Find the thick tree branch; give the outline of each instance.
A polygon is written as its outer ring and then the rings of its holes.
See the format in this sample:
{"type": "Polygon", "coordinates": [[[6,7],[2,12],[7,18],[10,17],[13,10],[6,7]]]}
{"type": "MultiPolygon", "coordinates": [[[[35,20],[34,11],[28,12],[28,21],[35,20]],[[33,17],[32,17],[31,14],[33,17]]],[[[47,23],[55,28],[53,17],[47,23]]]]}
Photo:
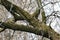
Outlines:
{"type": "MultiPolygon", "coordinates": [[[[42,30],[41,30],[34,28],[33,28],[29,26],[20,25],[16,24],[13,22],[5,22],[7,23],[2,23],[3,26],[5,26],[5,28],[6,28],[14,30],[23,31],[33,33],[38,35],[42,35],[42,31],[44,34],[43,36],[48,37],[48,33],[42,30]],[[46,35],[46,33],[47,33],[47,34],[46,35]]],[[[2,28],[3,28],[4,27],[2,27],[2,28]]]]}
{"type": "MultiPolygon", "coordinates": [[[[13,6],[12,10],[16,11],[17,13],[23,15],[28,22],[32,24],[30,25],[32,25],[37,28],[41,30],[42,30],[46,31],[50,29],[47,25],[39,22],[36,18],[31,16],[31,15],[20,7],[17,6],[13,4],[13,6]],[[45,26],[46,26],[46,27],[45,28],[45,26]]],[[[6,0],[2,0],[2,5],[6,5],[7,6],[12,4],[12,3],[6,0]]]]}
{"type": "MultiPolygon", "coordinates": [[[[55,40],[55,38],[59,38],[60,37],[60,35],[59,35],[52,30],[47,30],[47,31],[44,31],[44,30],[40,30],[35,28],[32,28],[28,26],[24,26],[24,25],[18,25],[19,24],[11,23],[12,22],[2,23],[3,26],[5,26],[5,28],[8,28],[8,29],[19,30],[20,31],[30,32],[30,33],[33,33],[38,35],[42,35],[42,32],[44,37],[48,37],[49,38],[51,37],[53,38],[53,40],[55,40]],[[48,31],[48,32],[47,31],[48,31]]],[[[3,28],[2,26],[1,27],[3,28]]],[[[47,27],[48,28],[48,27],[47,27]]]]}
{"type": "Polygon", "coordinates": [[[3,0],[1,1],[2,5],[3,5],[7,7],[10,7],[8,6],[12,4],[13,6],[12,10],[19,14],[20,15],[24,16],[24,17],[29,23],[35,27],[40,27],[41,26],[38,20],[34,17],[33,17],[27,12],[20,7],[17,6],[6,0],[3,0]]]}
{"type": "Polygon", "coordinates": [[[2,2],[3,0],[1,1],[1,4],[3,4],[5,7],[11,14],[14,15],[15,21],[17,21],[17,20],[24,20],[24,18],[22,16],[18,14],[17,16],[17,13],[16,12],[14,12],[14,10],[12,10],[13,7],[11,8],[11,5],[13,6],[13,4],[10,4],[8,5],[8,3],[2,2]],[[11,9],[11,10],[10,10],[11,9]],[[18,15],[19,15],[19,16],[18,15]]]}
{"type": "MultiPolygon", "coordinates": [[[[43,26],[42,23],[39,22],[36,18],[31,16],[31,15],[21,8],[13,4],[13,6],[12,10],[13,10],[19,14],[23,15],[28,22],[32,25],[40,30],[44,30],[45,31],[49,30],[49,26],[48,28],[44,26],[47,26],[44,24],[43,26]]],[[[2,0],[2,5],[7,5],[8,7],[8,3],[10,5],[13,3],[8,2],[10,1],[2,0]]]]}
{"type": "MultiPolygon", "coordinates": [[[[43,30],[44,32],[48,32],[50,38],[50,36],[53,38],[53,40],[56,40],[57,39],[60,38],[60,36],[56,33],[50,27],[43,23],[40,23],[36,18],[31,16],[29,13],[26,12],[26,11],[21,8],[13,4],[13,7],[12,10],[13,10],[16,12],[20,15],[24,16],[24,17],[31,25],[33,25],[34,27],[37,27],[38,29],[32,29],[32,28],[30,29],[30,28],[25,28],[24,25],[23,28],[17,25],[11,24],[10,23],[4,23],[2,25],[6,26],[6,28],[14,29],[14,30],[21,30],[21,31],[26,31],[27,30],[27,32],[32,32],[32,33],[39,34],[40,33],[40,31],[38,31],[40,29],[40,30],[43,30]],[[35,31],[32,30],[35,30],[35,31]],[[35,32],[35,31],[37,31],[35,32]],[[18,27],[18,28],[17,27],[18,27]],[[16,29],[17,28],[17,29],[16,29]]],[[[2,5],[11,5],[12,3],[6,0],[2,0],[2,5]]],[[[7,6],[8,7],[8,6],[7,6]]]]}

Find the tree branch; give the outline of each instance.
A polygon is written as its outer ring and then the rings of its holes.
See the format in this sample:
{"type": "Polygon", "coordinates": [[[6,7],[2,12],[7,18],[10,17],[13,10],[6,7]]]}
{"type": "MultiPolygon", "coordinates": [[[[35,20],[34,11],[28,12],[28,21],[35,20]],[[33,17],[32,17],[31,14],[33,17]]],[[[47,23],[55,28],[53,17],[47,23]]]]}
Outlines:
{"type": "Polygon", "coordinates": [[[43,21],[46,25],[46,19],[45,12],[42,6],[41,0],[37,0],[37,3],[40,10],[40,12],[42,16],[42,23],[43,21]],[[42,7],[42,8],[41,9],[41,7],[42,7]]]}
{"type": "Polygon", "coordinates": [[[43,21],[46,25],[46,18],[44,9],[43,8],[41,13],[42,17],[42,23],[43,21]]]}
{"type": "Polygon", "coordinates": [[[12,10],[13,7],[11,8],[11,5],[13,6],[14,5],[9,3],[9,6],[8,3],[5,3],[4,0],[1,1],[1,4],[4,5],[4,6],[11,14],[14,15],[15,21],[17,21],[17,20],[24,20],[24,18],[20,15],[19,14],[17,15],[17,13],[14,10],[12,10]],[[11,11],[10,8],[11,8],[11,11]],[[19,15],[19,16],[18,15],[19,15]]]}
{"type": "MultiPolygon", "coordinates": [[[[60,34],[59,36],[56,32],[55,34],[55,31],[50,28],[50,27],[43,23],[41,23],[34,17],[33,17],[27,12],[20,7],[17,6],[13,4],[13,6],[12,10],[13,10],[19,14],[20,15],[24,16],[24,17],[29,23],[35,27],[36,27],[36,29],[34,28],[25,27],[23,26],[24,27],[17,25],[16,26],[13,22],[12,24],[10,23],[3,23],[2,25],[6,26],[6,28],[10,28],[11,29],[24,31],[31,32],[37,34],[39,34],[41,29],[42,30],[45,32],[48,32],[50,38],[50,35],[53,39],[54,40],[58,40],[58,37],[60,40],[60,34]],[[40,29],[40,30],[39,31],[39,29],[40,29]]],[[[2,5],[7,5],[11,5],[12,3],[6,0],[2,0],[2,5]]],[[[9,6],[7,6],[7,7],[8,7],[9,6]]]]}
{"type": "MultiPolygon", "coordinates": [[[[34,17],[33,17],[27,12],[20,7],[17,6],[13,4],[13,8],[11,9],[20,15],[24,16],[22,17],[24,18],[32,25],[35,27],[40,27],[41,26],[38,20],[34,17]]],[[[11,6],[12,3],[6,0],[3,0],[1,1],[2,5],[6,6],[8,8],[10,4],[11,6]]]]}
{"type": "MultiPolygon", "coordinates": [[[[23,31],[33,33],[38,35],[42,35],[42,31],[44,34],[43,36],[48,37],[48,33],[42,30],[41,30],[34,28],[33,28],[29,26],[20,25],[16,24],[13,22],[5,22],[7,23],[2,23],[3,26],[6,26],[4,27],[10,29],[14,30],[23,31]],[[47,33],[47,34],[46,35],[46,33],[47,33]]],[[[1,28],[3,28],[2,26],[1,28]]]]}
{"type": "Polygon", "coordinates": [[[40,15],[40,11],[41,5],[40,6],[41,0],[36,0],[38,7],[37,7],[35,12],[33,14],[33,18],[34,16],[37,20],[39,13],[40,15]]]}

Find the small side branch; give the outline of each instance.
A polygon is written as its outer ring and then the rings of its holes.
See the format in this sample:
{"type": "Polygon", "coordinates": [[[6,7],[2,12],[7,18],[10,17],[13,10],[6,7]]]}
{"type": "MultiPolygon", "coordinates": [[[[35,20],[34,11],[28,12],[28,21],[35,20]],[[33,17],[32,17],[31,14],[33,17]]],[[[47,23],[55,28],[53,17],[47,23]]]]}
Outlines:
{"type": "Polygon", "coordinates": [[[40,9],[38,8],[36,8],[36,11],[31,15],[37,19],[39,14],[40,14],[40,9]]]}

